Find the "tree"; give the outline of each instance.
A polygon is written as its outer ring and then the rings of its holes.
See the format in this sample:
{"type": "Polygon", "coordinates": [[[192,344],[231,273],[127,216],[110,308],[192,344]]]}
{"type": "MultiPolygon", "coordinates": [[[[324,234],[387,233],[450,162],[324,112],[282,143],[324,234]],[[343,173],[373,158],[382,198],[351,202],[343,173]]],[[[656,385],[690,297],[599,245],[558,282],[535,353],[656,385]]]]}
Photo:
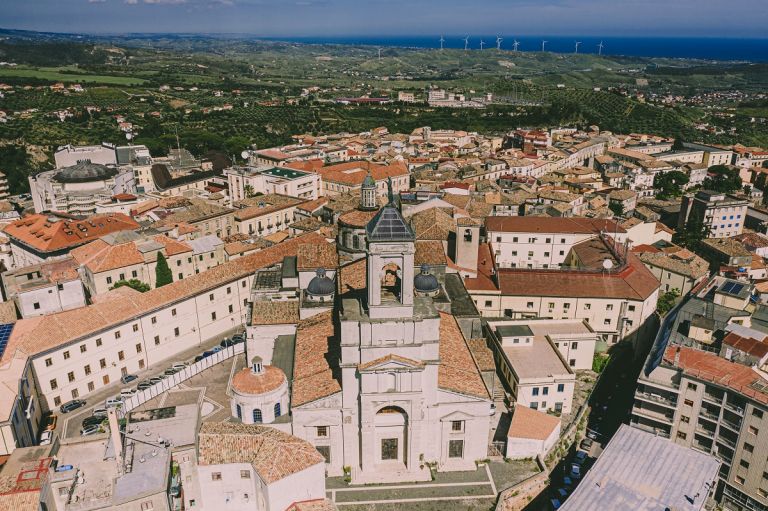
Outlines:
{"type": "Polygon", "coordinates": [[[682,193],[682,188],[689,182],[689,178],[685,173],[678,171],[671,171],[663,173],[658,173],[654,178],[654,188],[659,190],[656,196],[658,199],[665,200],[670,198],[679,197],[682,193]]]}
{"type": "Polygon", "coordinates": [[[159,288],[165,285],[172,283],[173,281],[172,273],[169,267],[166,259],[162,252],[158,252],[157,256],[156,269],[156,288],[159,288]]]}
{"type": "Polygon", "coordinates": [[[248,184],[247,184],[245,185],[244,186],[244,191],[246,198],[251,198],[256,196],[256,194],[252,186],[248,184]]]}
{"type": "Polygon", "coordinates": [[[126,286],[131,288],[142,293],[150,290],[151,288],[149,284],[142,282],[137,279],[132,279],[128,280],[120,280],[110,289],[115,289],[126,286]]]}
{"type": "Polygon", "coordinates": [[[615,216],[619,217],[623,216],[624,212],[624,208],[622,203],[620,202],[611,202],[608,207],[612,211],[615,216]]]}
{"type": "Polygon", "coordinates": [[[676,233],[673,237],[673,242],[695,252],[701,241],[709,236],[709,230],[704,224],[702,220],[696,216],[692,216],[688,220],[683,230],[676,233]]]}
{"type": "Polygon", "coordinates": [[[716,165],[709,168],[708,172],[712,177],[705,178],[703,185],[703,189],[724,193],[732,193],[742,188],[742,183],[738,169],[727,165],[716,165]]]}
{"type": "Polygon", "coordinates": [[[675,151],[680,151],[685,150],[685,143],[681,136],[677,136],[679,137],[676,137],[672,145],[672,150],[675,151]]]}
{"type": "Polygon", "coordinates": [[[663,294],[658,298],[657,303],[657,312],[663,316],[673,308],[677,299],[680,295],[680,291],[675,288],[663,294]]]}

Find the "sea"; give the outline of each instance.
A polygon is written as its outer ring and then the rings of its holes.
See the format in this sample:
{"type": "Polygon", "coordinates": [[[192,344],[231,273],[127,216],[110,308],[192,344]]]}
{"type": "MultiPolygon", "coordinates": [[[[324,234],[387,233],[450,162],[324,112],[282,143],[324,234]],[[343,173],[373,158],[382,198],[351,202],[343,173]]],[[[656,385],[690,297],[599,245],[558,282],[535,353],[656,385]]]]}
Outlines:
{"type": "MultiPolygon", "coordinates": [[[[523,52],[542,51],[542,41],[547,41],[544,46],[546,51],[566,54],[575,52],[575,42],[580,41],[578,53],[598,54],[600,42],[603,42],[602,55],[645,57],[660,57],[709,60],[718,61],[737,61],[768,62],[768,38],[639,37],[534,36],[494,35],[444,35],[444,48],[463,49],[465,45],[464,38],[469,37],[468,49],[479,50],[481,41],[485,42],[484,49],[496,49],[497,37],[502,37],[501,50],[512,50],[515,39],[520,43],[518,49],[523,52]]],[[[275,40],[316,44],[330,44],[424,48],[440,48],[440,34],[432,36],[383,36],[295,37],[269,38],[275,40]]]]}

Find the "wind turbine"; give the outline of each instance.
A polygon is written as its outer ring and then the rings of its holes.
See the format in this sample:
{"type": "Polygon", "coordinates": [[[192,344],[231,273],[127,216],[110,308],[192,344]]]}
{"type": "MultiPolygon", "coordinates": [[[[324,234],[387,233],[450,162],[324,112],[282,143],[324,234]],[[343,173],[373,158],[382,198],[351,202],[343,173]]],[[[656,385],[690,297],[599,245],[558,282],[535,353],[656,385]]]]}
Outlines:
{"type": "Polygon", "coordinates": [[[545,40],[543,40],[542,43],[542,50],[540,51],[544,52],[545,50],[545,45],[549,42],[545,40]]]}
{"type": "Polygon", "coordinates": [[[576,41],[575,44],[575,54],[578,54],[579,45],[581,44],[581,41],[576,41]]]}
{"type": "Polygon", "coordinates": [[[440,42],[440,50],[442,50],[444,49],[444,45],[445,41],[444,37],[441,35],[439,42],[440,42]]]}
{"type": "Polygon", "coordinates": [[[483,50],[486,43],[482,40],[480,42],[480,50],[483,50]]]}
{"type": "Polygon", "coordinates": [[[501,51],[501,44],[503,40],[504,39],[499,36],[497,36],[496,40],[496,44],[497,50],[501,51]]]}
{"type": "Polygon", "coordinates": [[[597,45],[598,47],[598,55],[602,55],[602,51],[604,47],[603,41],[599,41],[601,42],[597,45]]]}
{"type": "Polygon", "coordinates": [[[469,42],[469,38],[468,36],[464,38],[464,50],[467,51],[468,49],[469,42]]]}
{"type": "Polygon", "coordinates": [[[520,42],[515,39],[513,43],[513,51],[517,52],[520,45],[520,42]]]}

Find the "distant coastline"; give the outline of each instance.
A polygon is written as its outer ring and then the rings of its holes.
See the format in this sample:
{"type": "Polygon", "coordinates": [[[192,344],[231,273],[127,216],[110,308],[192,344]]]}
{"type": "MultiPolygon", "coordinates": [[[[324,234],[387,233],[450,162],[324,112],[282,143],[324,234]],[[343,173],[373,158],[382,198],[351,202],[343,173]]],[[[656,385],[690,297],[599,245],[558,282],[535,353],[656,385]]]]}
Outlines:
{"type": "MultiPolygon", "coordinates": [[[[541,51],[542,40],[546,40],[546,51],[564,54],[574,54],[575,41],[580,41],[579,53],[597,54],[600,41],[604,44],[603,54],[617,56],[679,58],[724,61],[739,61],[768,62],[768,38],[720,38],[682,37],[678,38],[666,37],[615,37],[545,36],[524,36],[516,38],[512,35],[500,34],[503,39],[501,46],[503,50],[511,50],[515,39],[520,42],[519,50],[524,52],[541,51]]],[[[407,47],[422,48],[440,48],[440,35],[432,36],[396,36],[276,37],[262,38],[268,40],[316,44],[328,44],[407,47]]],[[[479,50],[480,40],[485,41],[485,50],[496,50],[496,35],[475,35],[467,34],[469,38],[469,49],[479,50]]],[[[444,48],[464,49],[464,35],[444,35],[444,48]]]]}

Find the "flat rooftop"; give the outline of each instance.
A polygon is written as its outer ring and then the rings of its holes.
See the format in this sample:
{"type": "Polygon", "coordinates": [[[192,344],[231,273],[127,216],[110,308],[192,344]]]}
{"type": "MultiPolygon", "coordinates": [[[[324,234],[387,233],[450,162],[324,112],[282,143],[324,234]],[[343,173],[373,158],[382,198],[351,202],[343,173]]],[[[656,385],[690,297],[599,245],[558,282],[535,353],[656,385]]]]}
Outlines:
{"type": "Polygon", "coordinates": [[[720,462],[714,457],[676,444],[666,439],[626,425],[622,425],[576,489],[560,509],[564,511],[591,511],[597,509],[621,509],[639,511],[657,511],[667,509],[682,511],[699,511],[703,509],[708,495],[717,478],[720,462]]]}
{"type": "Polygon", "coordinates": [[[557,352],[556,348],[545,338],[534,335],[533,343],[517,346],[501,346],[520,380],[536,379],[569,376],[573,378],[574,374],[557,352]]]}

